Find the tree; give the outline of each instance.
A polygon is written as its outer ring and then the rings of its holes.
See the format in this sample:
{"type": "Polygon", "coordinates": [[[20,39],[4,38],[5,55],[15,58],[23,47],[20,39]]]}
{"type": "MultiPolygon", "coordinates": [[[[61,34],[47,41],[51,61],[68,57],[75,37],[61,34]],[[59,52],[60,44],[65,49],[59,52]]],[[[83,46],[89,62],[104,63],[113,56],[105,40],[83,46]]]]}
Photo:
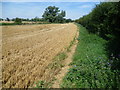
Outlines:
{"type": "Polygon", "coordinates": [[[10,19],[13,21],[15,21],[15,18],[12,18],[14,19],[10,19]]]}
{"type": "Polygon", "coordinates": [[[10,21],[10,19],[8,18],[6,18],[6,21],[10,21]]]}
{"type": "Polygon", "coordinates": [[[64,20],[63,16],[64,18],[66,14],[65,15],[65,11],[62,10],[60,14],[60,12],[59,8],[54,6],[50,6],[46,8],[44,14],[42,16],[44,20],[52,23],[55,22],[63,22],[64,20]]]}
{"type": "Polygon", "coordinates": [[[16,18],[14,22],[15,23],[20,25],[21,23],[22,25],[22,19],[18,18],[16,18]]]}
{"type": "Polygon", "coordinates": [[[37,16],[33,19],[35,22],[40,21],[40,20],[37,16]]]}
{"type": "Polygon", "coordinates": [[[70,19],[66,19],[66,23],[72,22],[72,20],[70,19]]]}
{"type": "Polygon", "coordinates": [[[26,21],[30,21],[28,17],[26,20],[26,21]]]}
{"type": "Polygon", "coordinates": [[[0,21],[3,21],[5,19],[0,18],[0,21]]]}

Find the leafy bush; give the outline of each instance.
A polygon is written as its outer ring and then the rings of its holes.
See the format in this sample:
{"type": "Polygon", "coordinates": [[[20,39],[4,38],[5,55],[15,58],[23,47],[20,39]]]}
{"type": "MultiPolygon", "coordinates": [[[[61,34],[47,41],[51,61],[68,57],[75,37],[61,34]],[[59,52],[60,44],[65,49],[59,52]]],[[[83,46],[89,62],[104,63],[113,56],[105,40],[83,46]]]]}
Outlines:
{"type": "MultiPolygon", "coordinates": [[[[113,58],[111,56],[111,55],[115,57],[115,58],[117,58],[112,61],[117,64],[118,63],[120,64],[120,47],[119,49],[120,43],[120,27],[119,23],[120,17],[120,1],[118,2],[103,2],[98,5],[96,5],[96,6],[92,11],[92,12],[85,16],[84,16],[81,18],[77,20],[76,21],[76,22],[81,24],[87,28],[89,32],[90,33],[94,33],[100,36],[108,41],[107,45],[106,46],[106,50],[109,56],[109,59],[113,58]],[[117,63],[115,62],[117,61],[117,63]],[[117,60],[118,59],[118,61],[117,60]]],[[[120,66],[115,67],[117,68],[111,68],[114,70],[120,70],[120,66]]],[[[115,63],[114,65],[116,66],[115,63]]]]}
{"type": "Polygon", "coordinates": [[[81,18],[77,20],[76,21],[76,22],[81,24],[87,28],[89,30],[91,31],[89,32],[93,32],[96,33],[101,36],[105,36],[105,38],[107,34],[118,34],[116,33],[120,32],[119,20],[120,18],[120,9],[119,11],[120,7],[120,2],[103,2],[105,3],[101,3],[94,8],[92,12],[85,16],[84,16],[81,18]]]}

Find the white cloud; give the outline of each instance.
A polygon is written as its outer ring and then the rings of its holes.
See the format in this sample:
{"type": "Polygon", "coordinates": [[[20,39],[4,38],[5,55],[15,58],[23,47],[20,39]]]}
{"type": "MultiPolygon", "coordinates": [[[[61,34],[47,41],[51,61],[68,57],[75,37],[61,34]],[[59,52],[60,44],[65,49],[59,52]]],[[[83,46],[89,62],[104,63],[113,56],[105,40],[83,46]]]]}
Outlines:
{"type": "Polygon", "coordinates": [[[91,5],[81,5],[83,6],[79,6],[79,8],[90,8],[94,6],[91,5]]]}

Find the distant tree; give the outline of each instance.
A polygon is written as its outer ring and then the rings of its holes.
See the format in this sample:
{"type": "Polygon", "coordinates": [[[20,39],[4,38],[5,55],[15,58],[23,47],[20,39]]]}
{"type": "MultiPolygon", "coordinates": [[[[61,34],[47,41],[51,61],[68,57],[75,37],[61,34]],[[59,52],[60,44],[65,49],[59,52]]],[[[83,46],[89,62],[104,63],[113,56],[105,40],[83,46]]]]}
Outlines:
{"type": "Polygon", "coordinates": [[[26,21],[30,21],[28,17],[26,20],[26,21]]]}
{"type": "Polygon", "coordinates": [[[18,18],[16,18],[14,23],[19,24],[19,25],[22,24],[22,19],[18,18]]]}
{"type": "Polygon", "coordinates": [[[66,14],[65,15],[65,11],[61,11],[61,14],[59,8],[54,6],[50,6],[46,8],[44,14],[42,16],[44,20],[52,23],[55,22],[63,22],[64,20],[63,16],[64,18],[66,14]]]}
{"type": "Polygon", "coordinates": [[[30,21],[32,21],[37,22],[42,21],[44,20],[40,18],[36,16],[36,17],[29,20],[30,21]]]}
{"type": "Polygon", "coordinates": [[[72,22],[72,20],[70,19],[66,19],[66,23],[72,22]]]}
{"type": "Polygon", "coordinates": [[[43,22],[45,20],[42,18],[40,18],[39,21],[43,22]]]}
{"type": "Polygon", "coordinates": [[[10,19],[8,18],[6,18],[6,21],[10,21],[10,19]]]}
{"type": "Polygon", "coordinates": [[[15,18],[10,19],[13,21],[15,21],[15,18]]]}
{"type": "Polygon", "coordinates": [[[3,21],[5,19],[0,18],[0,21],[3,21]]]}
{"type": "Polygon", "coordinates": [[[34,21],[33,17],[31,20],[32,21],[34,21]]]}
{"type": "Polygon", "coordinates": [[[34,19],[35,22],[40,21],[39,17],[36,16],[34,19]]]}
{"type": "Polygon", "coordinates": [[[22,21],[28,21],[28,19],[21,18],[22,21]]]}

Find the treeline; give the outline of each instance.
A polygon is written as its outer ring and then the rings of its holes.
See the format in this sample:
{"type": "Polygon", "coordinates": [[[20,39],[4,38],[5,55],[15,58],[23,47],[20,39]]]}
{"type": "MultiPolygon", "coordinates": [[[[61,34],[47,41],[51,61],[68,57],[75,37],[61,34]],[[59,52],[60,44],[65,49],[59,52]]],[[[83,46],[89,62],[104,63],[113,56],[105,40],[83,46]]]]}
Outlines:
{"type": "Polygon", "coordinates": [[[76,21],[76,22],[81,24],[88,29],[90,33],[94,33],[97,34],[103,38],[107,40],[108,40],[108,45],[107,43],[106,49],[108,52],[109,57],[113,60],[113,61],[112,65],[113,63],[112,69],[117,70],[119,71],[120,69],[120,2],[102,2],[93,9],[92,12],[85,16],[84,16],[81,18],[77,20],[76,21]]]}
{"type": "Polygon", "coordinates": [[[17,25],[30,24],[37,24],[35,23],[39,24],[44,23],[46,22],[41,18],[36,17],[31,19],[27,18],[28,19],[23,18],[19,18],[17,17],[15,18],[11,18],[13,19],[8,18],[4,19],[0,18],[0,21],[4,21],[1,23],[0,24],[1,25],[17,25]],[[6,21],[8,22],[3,22],[6,21]],[[14,22],[11,22],[12,21],[14,22]],[[10,22],[10,23],[9,24],[9,22],[10,22]]]}
{"type": "Polygon", "coordinates": [[[32,21],[36,22],[41,21],[45,21],[41,18],[37,17],[29,19],[30,18],[25,19],[27,18],[21,18],[15,17],[17,18],[11,18],[13,19],[7,18],[6,19],[0,18],[0,21],[15,21],[16,19],[20,19],[22,21],[32,21]]]}
{"type": "MultiPolygon", "coordinates": [[[[14,18],[11,18],[13,19],[7,18],[6,19],[0,18],[0,21],[16,21],[17,20],[18,22],[18,18],[21,23],[21,21],[25,21],[38,22],[51,22],[49,20],[37,17],[31,19],[27,18],[28,19],[23,18],[19,18],[18,17],[14,18]]],[[[57,19],[54,19],[53,23],[64,23],[73,22],[73,20],[71,19],[62,18],[64,19],[55,18],[57,19]]]]}
{"type": "Polygon", "coordinates": [[[102,3],[98,5],[96,5],[96,6],[91,13],[85,16],[84,16],[81,18],[75,21],[81,24],[90,30],[89,31],[89,32],[96,33],[100,35],[101,36],[106,37],[110,37],[106,35],[111,34],[118,34],[118,33],[120,30],[119,19],[120,21],[120,2],[106,2],[102,3]]]}
{"type": "Polygon", "coordinates": [[[8,18],[4,19],[0,18],[0,21],[14,21],[15,24],[22,24],[22,21],[28,21],[40,23],[40,22],[53,23],[66,23],[73,22],[73,20],[71,19],[67,19],[65,18],[66,14],[66,12],[62,10],[61,12],[59,9],[59,7],[52,6],[48,6],[45,10],[42,16],[42,18],[36,17],[31,19],[27,18],[28,19],[21,18],[15,17],[17,18],[10,19],[8,18]]]}
{"type": "MultiPolygon", "coordinates": [[[[36,16],[35,18],[30,18],[32,19],[26,18],[20,18],[19,19],[21,19],[23,21],[32,21],[36,22],[39,21],[45,21],[43,19],[36,16]]],[[[6,19],[0,18],[0,21],[15,21],[17,18],[18,20],[18,18],[18,17],[14,18],[11,18],[13,19],[7,18],[6,19]]]]}

